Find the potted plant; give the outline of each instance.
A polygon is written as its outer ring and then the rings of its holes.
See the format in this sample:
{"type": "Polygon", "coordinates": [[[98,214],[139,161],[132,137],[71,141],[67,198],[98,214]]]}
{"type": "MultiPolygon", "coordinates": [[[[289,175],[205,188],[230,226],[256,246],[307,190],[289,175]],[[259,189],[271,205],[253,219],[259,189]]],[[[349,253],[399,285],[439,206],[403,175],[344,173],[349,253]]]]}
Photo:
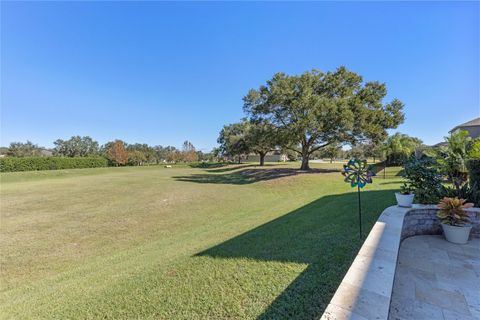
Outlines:
{"type": "Polygon", "coordinates": [[[400,191],[395,193],[396,198],[398,206],[403,207],[412,207],[412,205],[414,198],[415,194],[412,192],[414,191],[412,187],[411,186],[404,183],[401,188],[400,191]]]}
{"type": "Polygon", "coordinates": [[[467,243],[472,226],[469,225],[470,219],[468,214],[464,209],[473,207],[473,203],[465,203],[466,199],[444,197],[437,206],[439,209],[436,216],[440,219],[442,228],[447,241],[458,244],[463,244],[467,243]]]}

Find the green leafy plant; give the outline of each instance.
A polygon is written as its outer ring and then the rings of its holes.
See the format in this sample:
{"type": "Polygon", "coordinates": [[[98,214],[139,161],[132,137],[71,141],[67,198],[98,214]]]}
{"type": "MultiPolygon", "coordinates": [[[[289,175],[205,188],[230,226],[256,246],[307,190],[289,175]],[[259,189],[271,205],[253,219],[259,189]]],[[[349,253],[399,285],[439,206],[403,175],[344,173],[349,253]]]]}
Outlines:
{"type": "Polygon", "coordinates": [[[409,184],[405,183],[404,182],[400,189],[400,194],[404,195],[408,195],[414,193],[415,189],[409,184]]]}
{"type": "Polygon", "coordinates": [[[468,214],[464,209],[473,207],[473,203],[466,203],[467,200],[455,197],[454,198],[444,197],[436,207],[440,209],[437,212],[437,216],[441,221],[444,224],[455,226],[461,226],[465,224],[471,222],[468,214]]]}
{"type": "Polygon", "coordinates": [[[436,165],[436,161],[430,157],[416,158],[413,154],[404,164],[404,171],[403,175],[407,181],[408,188],[415,193],[416,202],[425,204],[438,202],[441,197],[443,188],[442,183],[442,177],[436,165]]]}
{"type": "Polygon", "coordinates": [[[445,138],[447,145],[446,147],[440,150],[440,153],[437,157],[437,161],[442,171],[448,178],[458,192],[468,179],[468,173],[466,163],[468,158],[468,154],[472,144],[472,140],[469,136],[468,132],[464,130],[456,130],[458,131],[452,132],[450,136],[445,138]]]}
{"type": "Polygon", "coordinates": [[[480,138],[477,138],[473,140],[470,146],[468,153],[468,157],[471,159],[475,159],[480,160],[480,138]]]}
{"type": "Polygon", "coordinates": [[[467,161],[467,167],[469,176],[469,180],[470,196],[468,199],[473,202],[476,206],[480,206],[480,159],[471,159],[467,161]]]}

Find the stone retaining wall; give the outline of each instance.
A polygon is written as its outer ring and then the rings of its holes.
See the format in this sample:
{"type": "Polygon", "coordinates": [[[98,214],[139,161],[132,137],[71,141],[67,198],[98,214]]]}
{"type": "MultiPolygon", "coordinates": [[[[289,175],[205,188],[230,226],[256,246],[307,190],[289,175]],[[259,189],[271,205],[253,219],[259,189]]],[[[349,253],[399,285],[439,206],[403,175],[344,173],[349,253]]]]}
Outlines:
{"type": "MultiPolygon", "coordinates": [[[[375,223],[352,264],[322,316],[322,320],[339,320],[356,319],[360,320],[371,319],[388,319],[394,278],[401,241],[409,237],[417,235],[430,235],[442,233],[440,225],[435,215],[437,210],[435,206],[415,205],[411,208],[404,208],[393,206],[385,209],[375,223]]],[[[480,208],[473,208],[468,210],[472,219],[472,236],[480,236],[480,208]]]]}
{"type": "MultiPolygon", "coordinates": [[[[425,206],[422,208],[416,208],[418,209],[408,211],[405,215],[402,228],[401,240],[403,241],[406,238],[417,235],[439,235],[443,233],[439,220],[436,216],[437,208],[434,206],[425,206]]],[[[472,223],[471,237],[480,237],[480,211],[477,207],[472,209],[467,209],[472,223]]]]}

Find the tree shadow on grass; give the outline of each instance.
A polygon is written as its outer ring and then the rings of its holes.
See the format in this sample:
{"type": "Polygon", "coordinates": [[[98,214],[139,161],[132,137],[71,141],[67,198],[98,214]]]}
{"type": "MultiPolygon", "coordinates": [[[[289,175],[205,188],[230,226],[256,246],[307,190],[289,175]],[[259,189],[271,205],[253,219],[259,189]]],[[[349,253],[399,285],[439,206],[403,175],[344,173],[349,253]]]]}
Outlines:
{"type": "Polygon", "coordinates": [[[340,170],[330,169],[313,169],[306,171],[304,171],[292,168],[261,168],[248,166],[249,168],[244,167],[240,170],[230,173],[219,174],[210,172],[205,174],[194,174],[186,176],[178,176],[172,177],[178,181],[201,183],[220,184],[249,184],[261,181],[271,180],[301,174],[312,174],[338,172],[340,170]]]}
{"type": "Polygon", "coordinates": [[[216,169],[206,170],[210,173],[221,173],[228,172],[232,171],[249,167],[255,167],[255,165],[253,164],[239,164],[235,165],[230,165],[223,167],[219,169],[216,169]]]}
{"type": "MultiPolygon", "coordinates": [[[[349,267],[361,245],[358,234],[357,201],[357,193],[325,196],[305,206],[197,254],[196,256],[207,256],[226,259],[247,258],[262,261],[271,261],[308,264],[307,268],[271,303],[257,319],[316,319],[321,316],[349,267]]],[[[364,213],[363,222],[365,233],[370,229],[383,209],[394,203],[393,191],[388,189],[383,191],[362,191],[363,202],[362,207],[364,213]]]]}

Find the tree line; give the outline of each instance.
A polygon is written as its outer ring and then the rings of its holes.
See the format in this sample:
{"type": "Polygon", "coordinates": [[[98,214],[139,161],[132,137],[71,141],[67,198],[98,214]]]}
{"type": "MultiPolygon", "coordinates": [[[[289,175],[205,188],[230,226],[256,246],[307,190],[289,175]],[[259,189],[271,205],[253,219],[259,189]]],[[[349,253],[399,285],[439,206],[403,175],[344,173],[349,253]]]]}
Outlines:
{"type": "Polygon", "coordinates": [[[221,155],[239,159],[243,156],[250,153],[258,154],[260,158],[260,166],[264,164],[265,155],[272,150],[281,150],[298,156],[301,160],[301,170],[309,170],[309,159],[317,152],[332,154],[339,151],[344,144],[352,145],[352,150],[361,145],[364,149],[369,146],[375,151],[388,137],[387,130],[395,128],[404,121],[403,104],[400,100],[394,99],[386,104],[383,100],[387,94],[386,84],[376,81],[364,82],[362,77],[342,66],[331,72],[324,72],[317,70],[308,71],[300,75],[288,75],[284,73],[278,73],[257,89],[251,89],[243,98],[244,119],[237,123],[225,125],[220,132],[218,140],[221,155]]]}
{"type": "MultiPolygon", "coordinates": [[[[391,164],[398,164],[422,144],[421,140],[398,133],[388,138],[387,130],[396,128],[404,121],[403,104],[398,98],[385,103],[387,92],[386,84],[375,81],[365,82],[361,76],[341,66],[334,71],[325,72],[312,70],[299,75],[276,74],[257,89],[251,89],[243,98],[243,109],[246,116],[237,123],[225,125],[221,130],[218,138],[219,148],[205,154],[197,150],[189,141],[185,141],[180,151],[172,146],[150,146],[146,144],[128,144],[118,139],[101,146],[90,137],[75,136],[67,140],[57,139],[52,153],[57,156],[74,157],[83,157],[89,155],[102,155],[109,159],[113,165],[142,165],[148,163],[210,161],[224,159],[239,161],[254,152],[260,159],[260,165],[264,165],[266,155],[275,150],[287,155],[290,160],[301,160],[301,170],[309,170],[309,159],[317,157],[334,159],[339,156],[345,156],[382,158],[391,164]],[[347,153],[341,148],[345,145],[351,145],[351,150],[347,153]]],[[[42,150],[31,142],[11,144],[7,154],[13,156],[36,156],[42,150]]]]}
{"type": "Polygon", "coordinates": [[[141,165],[166,162],[170,163],[185,162],[208,161],[214,161],[215,157],[215,152],[204,153],[196,149],[190,141],[185,141],[181,149],[171,146],[150,146],[146,144],[139,143],[129,144],[121,140],[115,140],[101,145],[89,136],[73,136],[67,140],[59,139],[54,142],[55,147],[50,151],[29,141],[24,143],[20,142],[12,142],[6,151],[6,155],[12,157],[34,157],[45,156],[46,151],[57,157],[83,157],[102,156],[108,159],[112,165],[118,166],[129,165],[141,165]]]}

